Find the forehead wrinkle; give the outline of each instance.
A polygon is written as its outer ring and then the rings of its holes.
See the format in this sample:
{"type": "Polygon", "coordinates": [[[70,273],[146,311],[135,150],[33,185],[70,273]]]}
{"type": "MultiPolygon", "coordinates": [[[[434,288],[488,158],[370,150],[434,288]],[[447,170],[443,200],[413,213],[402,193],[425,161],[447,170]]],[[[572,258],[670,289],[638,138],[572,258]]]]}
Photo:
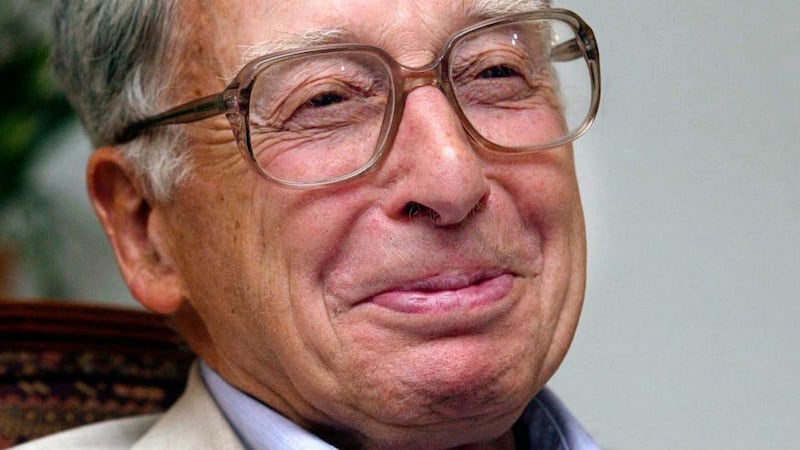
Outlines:
{"type": "MultiPolygon", "coordinates": [[[[285,33],[278,40],[270,40],[251,45],[239,46],[240,52],[239,63],[227,77],[228,81],[247,64],[257,58],[270,54],[328,44],[339,43],[350,43],[359,42],[355,33],[349,30],[345,25],[336,26],[306,31],[301,33],[285,33]]],[[[464,0],[462,4],[464,16],[468,23],[510,14],[525,12],[549,7],[550,0],[464,0]]],[[[435,20],[429,20],[424,26],[436,34],[435,31],[444,31],[435,20]]],[[[398,38],[388,31],[380,34],[390,42],[398,38]]]]}

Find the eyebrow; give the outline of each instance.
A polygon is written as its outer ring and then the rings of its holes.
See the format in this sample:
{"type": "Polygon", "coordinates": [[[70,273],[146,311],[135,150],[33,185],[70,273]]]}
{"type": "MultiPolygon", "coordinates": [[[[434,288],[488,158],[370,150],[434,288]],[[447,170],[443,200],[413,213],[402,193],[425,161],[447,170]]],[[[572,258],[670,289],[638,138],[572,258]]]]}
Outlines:
{"type": "MultiPolygon", "coordinates": [[[[328,44],[355,42],[356,38],[354,34],[342,27],[329,27],[296,34],[289,33],[277,40],[268,41],[249,46],[241,46],[241,60],[236,72],[242,69],[249,62],[264,55],[328,44]]],[[[550,0],[475,0],[466,7],[466,17],[471,21],[478,21],[505,15],[520,13],[549,7],[550,0]]]]}
{"type": "Polygon", "coordinates": [[[294,34],[288,33],[283,37],[277,40],[268,41],[249,46],[241,46],[242,51],[241,56],[242,61],[241,66],[252,60],[265,55],[286,51],[327,44],[352,42],[354,37],[351,33],[340,27],[332,27],[315,30],[311,30],[298,34],[294,34]]]}
{"type": "Polygon", "coordinates": [[[476,0],[466,8],[467,17],[476,20],[482,20],[506,15],[526,12],[549,7],[550,0],[476,0]]]}

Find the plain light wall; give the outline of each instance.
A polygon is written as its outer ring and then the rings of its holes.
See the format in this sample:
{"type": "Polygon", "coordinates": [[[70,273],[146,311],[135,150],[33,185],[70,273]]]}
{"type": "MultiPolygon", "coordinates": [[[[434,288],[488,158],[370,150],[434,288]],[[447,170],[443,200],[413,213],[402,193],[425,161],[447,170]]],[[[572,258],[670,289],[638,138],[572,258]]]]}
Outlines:
{"type": "Polygon", "coordinates": [[[570,0],[557,5],[575,10],[591,24],[599,38],[604,94],[599,121],[576,145],[589,237],[589,277],[584,314],[574,346],[551,384],[606,449],[795,449],[800,441],[800,293],[800,83],[800,1],[784,0],[765,2],[697,1],[646,2],[570,0]]]}
{"type": "MultiPolygon", "coordinates": [[[[800,150],[800,4],[795,0],[749,3],[717,0],[654,2],[572,0],[561,4],[577,11],[595,28],[600,44],[604,81],[604,97],[598,124],[575,145],[583,193],[589,237],[589,278],[585,311],[574,346],[551,385],[606,449],[689,449],[722,450],[745,448],[793,449],[800,440],[800,392],[796,379],[800,369],[800,230],[800,150]]],[[[86,202],[83,169],[89,143],[83,135],[73,130],[53,139],[63,153],[55,153],[35,172],[41,189],[60,201],[59,232],[68,234],[63,254],[57,256],[75,298],[116,300],[133,304],[118,276],[106,242],[86,202]]]]}

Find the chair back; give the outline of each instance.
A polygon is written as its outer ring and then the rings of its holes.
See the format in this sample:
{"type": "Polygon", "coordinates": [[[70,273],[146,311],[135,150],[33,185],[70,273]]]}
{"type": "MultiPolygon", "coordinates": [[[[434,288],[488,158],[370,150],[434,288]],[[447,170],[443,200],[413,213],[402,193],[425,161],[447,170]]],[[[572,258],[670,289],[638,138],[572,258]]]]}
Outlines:
{"type": "Polygon", "coordinates": [[[164,317],[138,310],[61,301],[16,301],[0,300],[0,449],[59,431],[102,420],[162,411],[174,402],[183,390],[193,355],[164,317]]]}

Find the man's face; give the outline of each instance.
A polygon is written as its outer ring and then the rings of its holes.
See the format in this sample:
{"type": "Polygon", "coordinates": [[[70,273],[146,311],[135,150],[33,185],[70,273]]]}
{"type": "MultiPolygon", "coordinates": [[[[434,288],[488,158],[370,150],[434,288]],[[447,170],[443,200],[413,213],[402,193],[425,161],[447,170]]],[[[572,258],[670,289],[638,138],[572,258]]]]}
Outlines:
{"type": "MultiPolygon", "coordinates": [[[[468,139],[443,93],[431,85],[410,92],[394,146],[376,171],[344,185],[314,190],[292,190],[267,181],[253,173],[240,155],[224,116],[187,126],[194,172],[169,204],[155,208],[167,231],[163,236],[179,274],[189,312],[195,310],[206,330],[189,335],[201,355],[227,379],[302,425],[315,430],[342,429],[373,445],[450,446],[495,437],[506,431],[560,364],[574,332],[583,296],[585,257],[584,229],[571,148],[565,147],[522,157],[492,156],[468,139]]],[[[215,13],[196,24],[198,48],[191,50],[185,72],[185,100],[217,92],[242,62],[242,48],[334,26],[353,34],[359,42],[379,46],[407,66],[427,65],[452,33],[478,20],[466,14],[471,1],[383,1],[299,0],[210,3],[215,13]]],[[[202,7],[184,12],[191,18],[202,17],[202,7]]]]}

